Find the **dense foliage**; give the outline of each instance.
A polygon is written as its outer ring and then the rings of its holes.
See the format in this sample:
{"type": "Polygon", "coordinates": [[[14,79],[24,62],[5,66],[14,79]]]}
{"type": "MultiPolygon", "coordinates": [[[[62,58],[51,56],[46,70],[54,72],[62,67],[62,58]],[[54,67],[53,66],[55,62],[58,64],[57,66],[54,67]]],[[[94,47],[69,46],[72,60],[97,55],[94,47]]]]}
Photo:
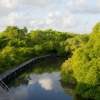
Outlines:
{"type": "Polygon", "coordinates": [[[74,83],[76,92],[79,94],[80,94],[84,97],[90,98],[94,98],[96,100],[100,100],[100,23],[99,23],[93,28],[93,32],[89,35],[89,40],[88,42],[81,46],[77,49],[75,51],[73,54],[72,58],[68,59],[68,61],[64,61],[66,62],[62,65],[62,77],[65,78],[66,76],[66,81],[65,81],[67,84],[71,82],[74,83]]]}
{"type": "Polygon", "coordinates": [[[52,29],[46,30],[33,30],[29,32],[25,26],[23,29],[21,29],[15,26],[8,26],[4,31],[0,33],[0,73],[2,73],[6,71],[7,70],[11,69],[16,66],[23,62],[36,56],[44,55],[49,54],[53,54],[51,53],[61,56],[66,57],[67,59],[62,65],[61,71],[62,77],[62,79],[64,83],[74,85],[75,90],[77,93],[82,95],[82,97],[91,98],[96,100],[100,100],[100,23],[98,23],[93,29],[92,33],[88,35],[84,34],[85,35],[78,34],[74,34],[66,32],[61,32],[50,30],[52,29]]]}
{"type": "Polygon", "coordinates": [[[18,65],[23,62],[27,60],[36,56],[44,55],[48,54],[52,54],[53,53],[61,56],[65,56],[69,55],[69,49],[65,49],[66,45],[66,40],[74,37],[76,35],[69,33],[63,32],[59,32],[55,31],[48,29],[50,30],[33,30],[28,33],[27,29],[26,27],[22,29],[19,28],[15,26],[8,26],[4,31],[0,33],[0,73],[1,73],[7,70],[12,68],[17,65],[18,65]]]}

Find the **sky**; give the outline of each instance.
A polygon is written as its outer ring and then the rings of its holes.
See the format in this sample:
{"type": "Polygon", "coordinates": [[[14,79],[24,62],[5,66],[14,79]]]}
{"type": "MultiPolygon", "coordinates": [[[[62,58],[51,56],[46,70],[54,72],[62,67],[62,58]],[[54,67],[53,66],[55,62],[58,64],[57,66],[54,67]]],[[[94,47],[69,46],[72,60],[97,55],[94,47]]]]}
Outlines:
{"type": "Polygon", "coordinates": [[[87,33],[91,32],[92,27],[98,22],[100,22],[100,0],[0,0],[0,31],[5,29],[6,26],[15,26],[22,27],[26,26],[29,30],[34,29],[52,29],[60,31],[72,32],[83,33],[87,33]]]}

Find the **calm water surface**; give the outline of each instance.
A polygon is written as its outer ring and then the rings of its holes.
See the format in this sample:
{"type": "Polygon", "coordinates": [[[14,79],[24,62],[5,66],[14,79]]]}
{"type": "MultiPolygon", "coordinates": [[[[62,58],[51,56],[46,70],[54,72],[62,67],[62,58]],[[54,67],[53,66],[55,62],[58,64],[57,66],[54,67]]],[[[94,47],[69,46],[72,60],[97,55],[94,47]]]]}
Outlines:
{"type": "Polygon", "coordinates": [[[36,74],[30,74],[26,79],[26,81],[24,78],[22,82],[22,79],[18,86],[14,86],[10,87],[13,92],[13,96],[14,100],[73,100],[72,97],[73,96],[69,96],[71,95],[65,93],[63,87],[61,85],[59,79],[60,81],[60,73],[58,72],[54,72],[50,73],[36,74]]]}
{"type": "Polygon", "coordinates": [[[52,60],[43,62],[35,66],[38,68],[34,69],[31,69],[28,73],[24,73],[16,78],[17,79],[13,79],[13,81],[9,82],[8,85],[10,87],[11,91],[12,91],[10,96],[15,100],[73,100],[73,96],[72,96],[68,93],[66,93],[60,82],[60,78],[61,79],[59,70],[56,70],[57,69],[60,69],[58,68],[62,62],[60,62],[58,58],[58,61],[56,60],[57,61],[52,60]],[[47,65],[47,63],[49,63],[48,66],[50,67],[46,67],[47,65]],[[55,66],[56,68],[55,70],[55,66]],[[41,70],[42,68],[42,72],[41,70]],[[59,61],[59,64],[58,62],[59,61]],[[37,73],[38,72],[40,73],[37,73]]]}

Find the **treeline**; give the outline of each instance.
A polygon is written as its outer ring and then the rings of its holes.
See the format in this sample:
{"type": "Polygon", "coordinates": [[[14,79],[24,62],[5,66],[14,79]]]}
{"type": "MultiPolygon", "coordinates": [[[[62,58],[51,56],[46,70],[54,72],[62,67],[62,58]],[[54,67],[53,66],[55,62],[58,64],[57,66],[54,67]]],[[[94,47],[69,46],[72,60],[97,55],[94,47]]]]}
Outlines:
{"type": "Polygon", "coordinates": [[[73,51],[81,45],[85,44],[86,41],[88,41],[88,36],[84,35],[78,35],[70,33],[65,32],[61,32],[50,30],[52,29],[46,30],[33,30],[29,32],[28,31],[26,27],[25,27],[22,29],[19,28],[15,26],[8,26],[4,31],[0,33],[0,73],[1,73],[7,70],[12,68],[17,65],[18,65],[23,62],[27,60],[36,56],[44,55],[53,53],[58,55],[61,56],[66,56],[64,57],[71,56],[73,52],[73,51]],[[85,42],[82,42],[83,40],[85,42]],[[81,41],[82,43],[80,44],[81,41]]]}
{"type": "Polygon", "coordinates": [[[6,71],[7,70],[11,69],[16,66],[27,60],[32,58],[36,56],[44,55],[49,54],[56,54],[60,56],[66,57],[67,60],[62,64],[61,73],[62,77],[62,81],[67,85],[67,84],[71,84],[73,85],[76,92],[78,94],[82,95],[82,97],[91,98],[96,100],[100,100],[100,23],[98,23],[93,29],[92,33],[90,34],[77,34],[66,32],[60,32],[49,29],[50,30],[33,30],[29,32],[28,31],[26,27],[25,27],[22,29],[15,26],[8,26],[4,31],[0,33],[0,73],[2,73],[6,71]]]}
{"type": "Polygon", "coordinates": [[[93,29],[92,33],[90,34],[89,35],[89,39],[86,43],[82,45],[74,51],[74,52],[71,58],[70,58],[63,63],[62,68],[62,79],[63,81],[66,85],[71,84],[74,86],[76,93],[81,95],[82,97],[87,98],[95,100],[100,100],[100,23],[97,23],[93,29]]]}

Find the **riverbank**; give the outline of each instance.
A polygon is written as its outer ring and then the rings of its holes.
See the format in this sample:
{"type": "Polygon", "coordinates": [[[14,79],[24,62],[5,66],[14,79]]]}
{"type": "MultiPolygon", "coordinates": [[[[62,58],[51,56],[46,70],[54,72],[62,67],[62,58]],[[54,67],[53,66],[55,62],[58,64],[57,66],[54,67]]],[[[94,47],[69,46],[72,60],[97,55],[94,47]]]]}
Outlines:
{"type": "MultiPolygon", "coordinates": [[[[19,74],[26,70],[31,69],[29,68],[35,67],[33,66],[41,60],[50,59],[57,59],[55,58],[60,57],[54,54],[50,54],[52,55],[48,55],[36,57],[29,60],[16,67],[13,69],[7,71],[0,76],[0,80],[5,82],[15,77],[19,74]]],[[[63,61],[64,61],[64,60],[63,59],[63,61]]],[[[63,62],[62,61],[62,63],[63,63],[63,62]]]]}
{"type": "Polygon", "coordinates": [[[63,58],[59,57],[54,58],[54,56],[52,59],[48,58],[49,59],[39,60],[35,65],[29,69],[25,71],[24,71],[20,74],[11,80],[7,82],[7,84],[11,91],[13,91],[13,93],[12,97],[16,98],[16,100],[31,100],[30,98],[34,99],[35,100],[55,100],[55,97],[58,100],[72,100],[72,97],[74,96],[70,96],[70,94],[65,93],[63,88],[60,82],[61,77],[60,74],[60,67],[62,63],[64,60],[63,58]]]}

